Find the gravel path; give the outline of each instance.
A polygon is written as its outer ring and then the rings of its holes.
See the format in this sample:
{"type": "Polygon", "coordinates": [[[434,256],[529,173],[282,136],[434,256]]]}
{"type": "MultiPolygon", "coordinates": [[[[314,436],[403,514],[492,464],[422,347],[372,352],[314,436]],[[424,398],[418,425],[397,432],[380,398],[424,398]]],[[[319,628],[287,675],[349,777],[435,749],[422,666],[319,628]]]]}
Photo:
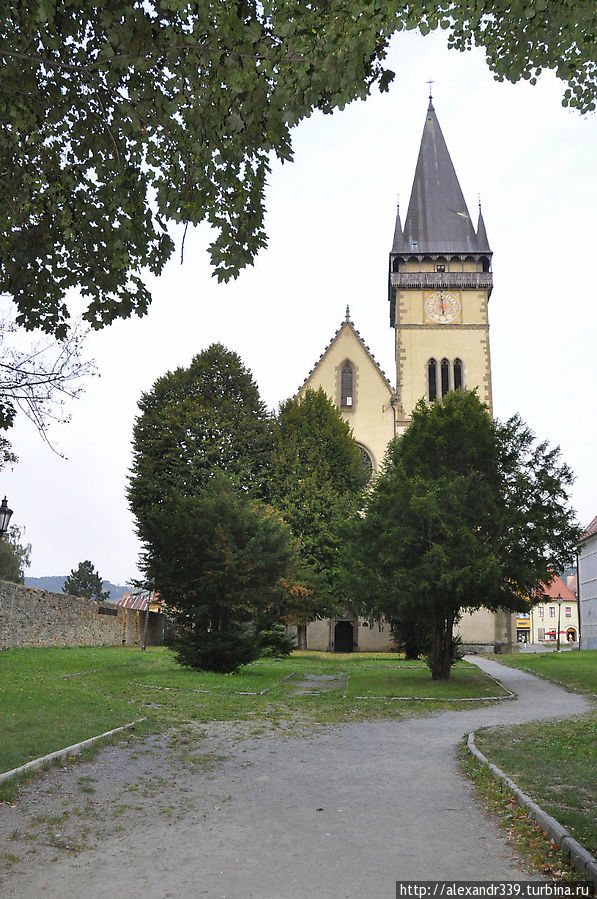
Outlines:
{"type": "Polygon", "coordinates": [[[504,837],[473,801],[471,785],[458,773],[455,750],[462,735],[482,726],[577,714],[590,708],[586,699],[526,673],[477,658],[472,660],[518,695],[518,699],[463,711],[448,711],[416,719],[348,724],[298,737],[280,732],[259,736],[226,723],[174,737],[155,737],[134,748],[108,747],[91,763],[53,771],[34,783],[14,807],[2,807],[0,835],[4,857],[14,855],[15,865],[3,875],[1,897],[105,899],[166,899],[346,899],[394,899],[396,879],[526,880],[504,837]]]}

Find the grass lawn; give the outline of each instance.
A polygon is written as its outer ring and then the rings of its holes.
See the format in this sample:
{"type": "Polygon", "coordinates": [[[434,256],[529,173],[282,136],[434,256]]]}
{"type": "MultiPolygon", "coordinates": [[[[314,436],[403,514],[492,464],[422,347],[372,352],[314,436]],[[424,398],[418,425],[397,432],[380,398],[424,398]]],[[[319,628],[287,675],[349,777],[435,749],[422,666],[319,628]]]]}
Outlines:
{"type": "Polygon", "coordinates": [[[568,650],[558,653],[554,651],[541,653],[517,653],[505,655],[496,655],[490,657],[511,667],[516,667],[547,678],[561,685],[574,692],[582,692],[597,700],[597,650],[586,650],[582,651],[568,650]]]}
{"type": "Polygon", "coordinates": [[[154,647],[145,652],[125,647],[95,648],[8,649],[0,652],[0,697],[3,737],[0,743],[0,773],[41,756],[141,718],[146,719],[140,731],[155,731],[193,721],[262,719],[274,724],[282,719],[321,722],[355,720],[381,716],[401,717],[446,707],[445,700],[504,695],[500,687],[475,667],[461,662],[446,685],[432,682],[428,669],[420,664],[402,666],[400,657],[394,654],[336,654],[297,652],[285,660],[259,660],[233,674],[219,675],[179,667],[169,650],[154,647]],[[432,697],[429,702],[420,703],[393,701],[394,696],[432,697]],[[363,696],[377,697],[363,703],[354,697],[363,696]]]}
{"type": "MultiPolygon", "coordinates": [[[[585,715],[563,721],[539,722],[478,732],[475,741],[483,753],[503,770],[546,811],[557,819],[593,854],[597,853],[597,708],[585,715]]],[[[540,674],[571,689],[597,700],[597,651],[569,652],[558,653],[524,654],[497,658],[506,664],[540,674]]]]}

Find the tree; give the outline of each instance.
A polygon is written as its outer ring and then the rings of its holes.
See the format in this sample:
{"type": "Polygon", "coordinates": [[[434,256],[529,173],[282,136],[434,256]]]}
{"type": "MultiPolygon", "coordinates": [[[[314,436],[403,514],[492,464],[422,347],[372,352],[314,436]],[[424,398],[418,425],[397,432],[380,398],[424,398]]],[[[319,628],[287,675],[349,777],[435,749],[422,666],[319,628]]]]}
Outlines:
{"type": "Polygon", "coordinates": [[[84,332],[76,326],[72,328],[67,338],[61,341],[46,338],[37,340],[23,350],[13,340],[18,329],[14,319],[6,317],[0,321],[0,431],[11,427],[18,410],[24,413],[37,428],[43,439],[48,443],[47,428],[52,421],[67,422],[69,418],[65,411],[65,401],[79,396],[83,389],[81,382],[84,377],[94,373],[94,363],[81,358],[84,332]]]}
{"type": "Polygon", "coordinates": [[[458,0],[404,2],[399,0],[287,0],[283,2],[247,0],[185,0],[116,0],[84,6],[57,0],[4,6],[0,30],[2,128],[0,132],[0,232],[3,250],[0,260],[0,291],[12,295],[19,309],[19,324],[65,337],[68,327],[67,290],[77,286],[89,303],[83,317],[96,329],[120,317],[145,314],[151,297],[141,275],[144,269],[158,275],[175,249],[166,221],[189,224],[206,221],[217,234],[209,250],[218,279],[235,277],[267,242],[264,226],[264,189],[273,154],[283,161],[292,159],[291,129],[317,109],[328,113],[368,94],[375,83],[384,91],[394,75],[383,64],[390,38],[395,31],[448,29],[450,45],[463,51],[475,43],[485,48],[488,65],[499,79],[535,79],[544,68],[553,69],[568,85],[563,101],[585,112],[595,108],[596,74],[594,51],[597,17],[594,0],[500,0],[480,5],[458,0]]]}
{"type": "Polygon", "coordinates": [[[160,594],[179,628],[179,635],[174,644],[179,662],[190,667],[225,672],[233,671],[257,657],[262,644],[262,631],[266,625],[270,631],[278,616],[271,616],[286,588],[283,580],[295,566],[296,548],[289,529],[275,511],[252,499],[219,476],[194,495],[177,494],[166,504],[151,511],[151,540],[147,542],[143,565],[147,580],[160,594]]]}
{"type": "Polygon", "coordinates": [[[303,397],[296,397],[282,404],[275,427],[275,447],[269,480],[270,500],[290,525],[293,533],[300,540],[302,560],[314,574],[313,591],[317,598],[305,607],[305,615],[312,617],[329,614],[347,601],[340,584],[342,555],[340,534],[345,522],[359,506],[368,474],[364,466],[361,452],[339,410],[330,401],[322,389],[315,391],[308,389],[303,397]]]}
{"type": "Polygon", "coordinates": [[[95,569],[91,561],[88,560],[80,562],[76,569],[71,570],[70,574],[65,580],[63,587],[63,592],[70,595],[92,599],[98,602],[105,601],[109,596],[109,592],[102,589],[103,581],[99,574],[95,569]]]}
{"type": "Polygon", "coordinates": [[[128,495],[142,541],[152,540],[153,511],[161,506],[168,507],[172,499],[180,494],[196,497],[218,473],[224,473],[230,481],[255,496],[262,496],[271,443],[270,421],[250,372],[237,355],[216,343],[195,357],[188,368],[179,368],[158,379],[149,393],[143,395],[139,403],[140,414],[134,425],[132,470],[128,495]]]}
{"type": "Polygon", "coordinates": [[[405,616],[412,607],[415,620],[428,619],[432,639],[430,661],[433,679],[448,678],[454,654],[453,626],[463,611],[481,608],[519,610],[529,604],[525,598],[565,566],[572,554],[579,531],[568,503],[568,489],[574,479],[569,468],[560,461],[559,450],[534,441],[534,436],[517,415],[505,423],[493,422],[474,392],[456,391],[429,405],[419,401],[408,430],[390,444],[384,469],[368,498],[364,517],[355,520],[348,562],[352,567],[357,594],[362,604],[391,619],[397,614],[405,616]]]}
{"type": "Polygon", "coordinates": [[[24,543],[25,530],[15,525],[11,525],[4,539],[0,540],[0,580],[24,584],[25,571],[30,565],[31,544],[24,543]]]}

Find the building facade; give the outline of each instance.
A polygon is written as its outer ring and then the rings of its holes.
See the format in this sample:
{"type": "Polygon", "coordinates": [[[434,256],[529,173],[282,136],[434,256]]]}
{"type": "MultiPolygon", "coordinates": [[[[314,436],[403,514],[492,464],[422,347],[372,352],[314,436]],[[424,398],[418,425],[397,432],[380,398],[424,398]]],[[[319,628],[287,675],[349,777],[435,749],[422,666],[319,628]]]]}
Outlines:
{"type": "Polygon", "coordinates": [[[559,633],[559,643],[560,647],[577,645],[579,636],[579,623],[577,598],[560,576],[556,576],[548,585],[542,584],[542,597],[535,602],[529,612],[516,613],[516,639],[519,644],[527,644],[557,646],[559,633]]]}
{"type": "MultiPolygon", "coordinates": [[[[408,427],[414,407],[421,398],[432,401],[457,388],[477,389],[480,399],[492,410],[488,306],[493,284],[491,253],[481,209],[474,227],[431,100],[426,115],[409,205],[403,228],[398,209],[389,259],[388,289],[390,324],[395,337],[396,378],[394,388],[350,319],[349,312],[299,390],[301,396],[308,389],[323,389],[349,424],[374,475],[379,470],[389,441],[408,427]]],[[[347,617],[311,622],[301,634],[302,648],[332,651],[380,651],[394,648],[388,624],[347,617]]],[[[464,614],[457,630],[468,649],[499,650],[517,641],[512,615],[482,610],[464,614]]]]}
{"type": "Polygon", "coordinates": [[[581,537],[578,554],[578,594],[581,634],[580,649],[597,650],[597,515],[581,537]]]}

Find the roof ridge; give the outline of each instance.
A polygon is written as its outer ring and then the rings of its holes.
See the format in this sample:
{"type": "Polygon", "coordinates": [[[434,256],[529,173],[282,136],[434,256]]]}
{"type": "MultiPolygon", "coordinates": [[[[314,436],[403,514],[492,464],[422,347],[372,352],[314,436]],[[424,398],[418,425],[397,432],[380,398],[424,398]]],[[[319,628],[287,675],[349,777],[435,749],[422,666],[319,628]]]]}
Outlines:
{"type": "Polygon", "coordinates": [[[360,333],[352,321],[349,316],[349,308],[347,305],[346,315],[340,326],[326,346],[298,389],[297,394],[302,390],[319,365],[327,354],[345,326],[349,326],[352,330],[363,349],[367,355],[371,360],[392,394],[397,393],[369,347],[364,341],[360,333]]]}
{"type": "Polygon", "coordinates": [[[581,535],[579,539],[579,543],[587,539],[597,533],[597,516],[596,516],[587,527],[585,531],[581,535]]]}

